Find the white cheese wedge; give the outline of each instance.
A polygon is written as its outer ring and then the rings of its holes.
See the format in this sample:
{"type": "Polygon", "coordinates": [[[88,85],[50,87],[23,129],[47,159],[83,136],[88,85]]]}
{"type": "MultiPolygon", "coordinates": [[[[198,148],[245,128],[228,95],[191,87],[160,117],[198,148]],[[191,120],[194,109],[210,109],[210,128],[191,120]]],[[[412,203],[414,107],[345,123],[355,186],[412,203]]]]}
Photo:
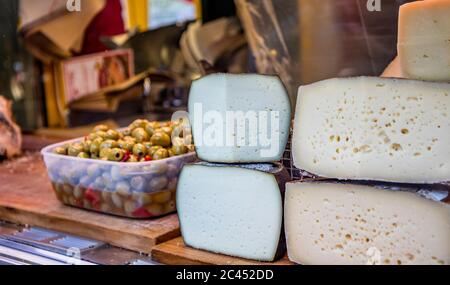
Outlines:
{"type": "Polygon", "coordinates": [[[285,224],[288,253],[290,260],[299,264],[312,265],[343,265],[388,264],[392,265],[403,264],[427,264],[431,265],[450,264],[450,205],[426,199],[412,192],[385,190],[369,186],[323,183],[288,183],[286,192],[285,205],[285,224]]]}
{"type": "Polygon", "coordinates": [[[436,183],[450,181],[450,83],[433,83],[400,79],[365,77],[332,79],[300,87],[298,96],[293,138],[293,159],[296,167],[321,177],[358,180],[372,180],[405,183],[436,183]]]}
{"type": "Polygon", "coordinates": [[[405,4],[400,7],[399,21],[398,52],[402,69],[407,78],[434,81],[450,81],[450,0],[431,0],[429,1],[419,1],[405,4]]]}
{"type": "Polygon", "coordinates": [[[216,165],[202,163],[184,166],[177,187],[177,207],[183,239],[187,245],[195,248],[222,254],[261,261],[272,261],[281,256],[285,251],[285,246],[282,228],[282,194],[289,175],[282,166],[269,164],[257,166],[247,165],[242,166],[224,165],[216,165]]]}
{"type": "Polygon", "coordinates": [[[189,111],[195,145],[199,158],[205,161],[223,163],[255,163],[279,161],[282,157],[288,139],[291,119],[291,107],[289,97],[279,77],[251,74],[234,75],[230,74],[214,74],[201,78],[193,83],[189,97],[189,111]]]}

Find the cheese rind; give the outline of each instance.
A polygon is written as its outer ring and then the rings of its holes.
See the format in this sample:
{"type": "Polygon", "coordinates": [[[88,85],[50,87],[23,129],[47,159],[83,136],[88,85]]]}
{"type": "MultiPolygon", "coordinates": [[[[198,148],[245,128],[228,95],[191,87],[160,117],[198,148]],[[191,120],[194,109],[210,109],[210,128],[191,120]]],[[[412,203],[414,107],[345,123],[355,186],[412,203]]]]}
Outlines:
{"type": "Polygon", "coordinates": [[[437,0],[433,1],[419,1],[405,4],[400,7],[399,21],[398,52],[402,70],[407,78],[434,81],[450,81],[450,1],[446,0],[437,0]]]}
{"type": "Polygon", "coordinates": [[[201,160],[219,163],[263,163],[281,160],[289,135],[291,116],[291,109],[290,100],[284,86],[279,78],[275,76],[248,74],[235,75],[231,74],[211,74],[193,82],[190,93],[188,106],[197,155],[201,160]]]}
{"type": "Polygon", "coordinates": [[[298,168],[319,176],[347,180],[372,180],[405,183],[436,183],[450,181],[450,106],[450,84],[425,82],[410,80],[366,77],[325,80],[314,84],[300,87],[298,96],[293,138],[293,155],[294,165],[298,168]]]}
{"type": "Polygon", "coordinates": [[[381,77],[392,78],[405,78],[405,76],[402,72],[399,58],[397,56],[386,68],[381,75],[381,77]]]}
{"type": "Polygon", "coordinates": [[[429,200],[410,192],[386,190],[368,186],[331,183],[288,183],[285,200],[285,224],[288,254],[291,261],[301,264],[310,265],[317,265],[328,264],[334,265],[353,264],[359,265],[370,264],[428,264],[433,265],[450,264],[450,205],[429,200]]]}
{"type": "Polygon", "coordinates": [[[261,261],[272,261],[282,255],[285,251],[284,235],[282,229],[282,195],[285,183],[288,179],[288,172],[281,166],[275,167],[271,166],[265,167],[270,172],[265,172],[237,166],[204,164],[198,164],[186,165],[183,169],[179,180],[177,192],[177,207],[183,239],[188,246],[217,253],[261,261]]]}

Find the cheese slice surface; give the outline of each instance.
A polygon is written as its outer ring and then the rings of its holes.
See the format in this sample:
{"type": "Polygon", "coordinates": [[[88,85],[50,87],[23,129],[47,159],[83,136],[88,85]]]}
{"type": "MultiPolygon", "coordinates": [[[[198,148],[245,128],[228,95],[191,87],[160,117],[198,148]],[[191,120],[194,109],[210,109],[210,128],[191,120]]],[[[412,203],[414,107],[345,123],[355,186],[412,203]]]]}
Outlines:
{"type": "Polygon", "coordinates": [[[284,253],[285,247],[282,229],[282,193],[277,178],[284,181],[279,183],[283,189],[287,174],[284,168],[277,174],[235,166],[198,164],[184,166],[179,180],[177,192],[177,207],[183,239],[188,246],[216,253],[261,261],[272,261],[284,253]]]}
{"type": "Polygon", "coordinates": [[[235,75],[229,74],[212,74],[193,82],[190,92],[188,105],[194,140],[198,157],[205,161],[221,163],[257,163],[272,162],[281,160],[289,135],[291,116],[291,105],[287,92],[280,79],[275,76],[248,74],[235,75]]]}
{"type": "Polygon", "coordinates": [[[290,260],[299,264],[312,265],[362,265],[369,264],[402,265],[409,264],[450,265],[450,205],[426,199],[414,193],[381,189],[369,186],[326,183],[288,183],[286,188],[285,209],[285,224],[288,253],[290,260]]]}
{"type": "Polygon", "coordinates": [[[431,0],[429,1],[419,1],[405,4],[400,7],[399,21],[398,52],[403,73],[407,78],[434,81],[445,81],[450,82],[450,0],[431,0]]]}
{"type": "Polygon", "coordinates": [[[405,183],[438,183],[450,180],[450,84],[424,82],[411,80],[369,77],[331,79],[300,87],[298,96],[293,138],[293,155],[294,165],[298,168],[322,177],[350,180],[370,180],[405,183]]]}

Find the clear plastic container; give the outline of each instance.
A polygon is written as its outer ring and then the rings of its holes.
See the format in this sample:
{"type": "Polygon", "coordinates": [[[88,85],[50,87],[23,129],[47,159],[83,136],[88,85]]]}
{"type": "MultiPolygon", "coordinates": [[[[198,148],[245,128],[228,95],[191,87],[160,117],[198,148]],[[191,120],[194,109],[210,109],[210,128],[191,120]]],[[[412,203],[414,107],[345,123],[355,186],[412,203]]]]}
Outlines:
{"type": "Polygon", "coordinates": [[[57,147],[83,140],[78,139],[48,146],[43,149],[42,153],[52,185],[58,199],[64,204],[94,211],[132,218],[148,218],[162,216],[176,211],[175,199],[178,176],[184,164],[196,161],[196,154],[192,153],[156,161],[129,163],[114,162],[79,158],[55,154],[51,152],[57,147]]]}

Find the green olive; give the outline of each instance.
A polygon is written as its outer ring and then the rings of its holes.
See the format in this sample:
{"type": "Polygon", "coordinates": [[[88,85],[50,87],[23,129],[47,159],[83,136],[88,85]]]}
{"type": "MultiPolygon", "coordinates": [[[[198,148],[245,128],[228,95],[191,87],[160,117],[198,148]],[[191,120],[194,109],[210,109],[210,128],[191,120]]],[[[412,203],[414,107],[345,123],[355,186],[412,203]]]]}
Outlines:
{"type": "Polygon", "coordinates": [[[86,159],[90,158],[89,154],[85,152],[80,152],[77,157],[86,159]]]}
{"type": "Polygon", "coordinates": [[[104,131],[98,131],[95,133],[96,137],[99,137],[103,139],[106,139],[107,135],[108,134],[104,131]]]}
{"type": "Polygon", "coordinates": [[[132,135],[136,140],[136,142],[140,143],[149,140],[149,136],[146,131],[142,128],[137,128],[133,130],[132,135]]]}
{"type": "Polygon", "coordinates": [[[150,150],[151,147],[153,146],[151,142],[144,142],[142,143],[147,149],[147,151],[150,150]]]}
{"type": "Polygon", "coordinates": [[[108,131],[109,127],[105,125],[101,124],[103,125],[98,125],[94,127],[93,132],[101,131],[105,132],[108,131]]]}
{"type": "Polygon", "coordinates": [[[138,143],[139,144],[135,144],[133,148],[133,154],[139,157],[145,156],[148,153],[147,148],[145,145],[138,143]]]}
{"type": "Polygon", "coordinates": [[[100,159],[107,158],[108,158],[112,150],[111,148],[102,148],[101,150],[100,148],[99,157],[100,159]]]}
{"type": "Polygon", "coordinates": [[[100,145],[104,140],[103,138],[99,137],[95,138],[93,141],[92,139],[92,144],[96,144],[100,145]]]}
{"type": "Polygon", "coordinates": [[[150,123],[147,123],[145,126],[145,130],[147,133],[150,138],[154,133],[155,131],[154,124],[150,123]]]}
{"type": "Polygon", "coordinates": [[[159,160],[164,159],[169,157],[169,153],[167,149],[162,148],[158,150],[153,154],[153,157],[152,155],[153,160],[159,160]]]}
{"type": "Polygon", "coordinates": [[[171,141],[169,135],[163,132],[156,132],[151,138],[151,143],[154,145],[158,145],[163,147],[167,147],[171,145],[171,141]]]}
{"type": "Polygon", "coordinates": [[[146,120],[140,119],[135,120],[132,124],[130,124],[129,128],[133,130],[137,128],[144,128],[148,121],[146,120]]]}
{"type": "Polygon", "coordinates": [[[129,136],[131,136],[132,130],[133,129],[127,128],[125,129],[121,132],[124,137],[129,136]]]}
{"type": "Polygon", "coordinates": [[[114,161],[118,162],[123,160],[125,153],[125,151],[121,149],[117,148],[113,148],[115,149],[111,149],[108,154],[107,157],[109,161],[114,161]]]}
{"type": "Polygon", "coordinates": [[[157,130],[156,132],[160,131],[165,133],[170,136],[171,136],[173,130],[172,127],[170,127],[166,126],[168,127],[163,127],[157,130]]]}
{"type": "Polygon", "coordinates": [[[108,130],[106,133],[106,139],[111,140],[118,140],[119,138],[119,133],[117,131],[113,130],[108,130]]]}
{"type": "Polygon", "coordinates": [[[176,155],[182,155],[187,153],[188,151],[187,147],[184,145],[173,145],[171,149],[175,156],[176,155]]]}
{"type": "Polygon", "coordinates": [[[53,153],[61,155],[67,155],[67,148],[65,147],[58,147],[54,149],[53,152],[53,153]]]}
{"type": "Polygon", "coordinates": [[[98,156],[98,155],[100,151],[100,145],[96,143],[92,143],[90,147],[91,158],[93,157],[91,156],[98,156]]]}
{"type": "Polygon", "coordinates": [[[74,156],[74,157],[78,156],[79,153],[83,151],[83,145],[80,143],[74,143],[70,145],[68,149],[68,155],[70,156],[74,156]]]}
{"type": "Polygon", "coordinates": [[[94,154],[98,154],[99,150],[100,150],[100,146],[103,141],[103,139],[99,138],[94,139],[92,142],[91,141],[89,152],[93,153],[94,154]]]}
{"type": "Polygon", "coordinates": [[[128,136],[126,136],[121,139],[127,142],[129,142],[136,143],[136,139],[134,137],[128,136]]]}
{"type": "Polygon", "coordinates": [[[100,149],[109,148],[116,148],[118,147],[118,143],[116,141],[112,140],[106,140],[100,144],[100,149]]]}
{"type": "Polygon", "coordinates": [[[155,130],[161,127],[160,123],[155,121],[154,122],[150,122],[146,125],[149,126],[150,126],[154,129],[152,130],[155,130]]]}
{"type": "Polygon", "coordinates": [[[133,148],[135,144],[135,143],[131,141],[127,141],[122,140],[118,141],[118,143],[119,148],[120,148],[124,150],[128,150],[126,151],[132,152],[133,148]]]}
{"type": "Polygon", "coordinates": [[[150,156],[154,156],[152,155],[157,151],[163,147],[160,146],[153,146],[148,149],[148,153],[150,156]]]}
{"type": "Polygon", "coordinates": [[[92,142],[91,140],[87,140],[83,142],[83,152],[89,153],[90,151],[90,149],[92,142]]]}

